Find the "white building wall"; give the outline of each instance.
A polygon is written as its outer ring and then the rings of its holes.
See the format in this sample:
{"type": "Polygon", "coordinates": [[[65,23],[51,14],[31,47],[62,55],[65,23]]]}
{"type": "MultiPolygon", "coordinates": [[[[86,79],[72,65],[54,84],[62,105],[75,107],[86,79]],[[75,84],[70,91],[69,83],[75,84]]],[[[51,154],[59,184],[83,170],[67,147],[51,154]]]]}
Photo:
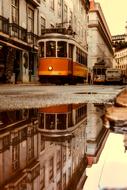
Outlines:
{"type": "Polygon", "coordinates": [[[55,3],[55,8],[53,12],[50,7],[50,1],[42,2],[40,7],[39,8],[40,15],[39,20],[41,16],[46,19],[46,28],[49,28],[51,24],[54,25],[55,28],[56,24],[57,22],[58,24],[63,22],[63,27],[64,27],[68,28],[70,24],[69,22],[70,20],[70,10],[72,13],[72,21],[73,19],[72,25],[73,31],[77,33],[76,34],[75,37],[82,46],[86,47],[87,45],[87,37],[86,39],[87,31],[87,14],[85,9],[83,5],[81,0],[67,0],[63,1],[63,18],[61,17],[60,19],[58,16],[58,4],[56,0],[55,3]],[[65,3],[67,6],[67,10],[68,18],[67,23],[64,23],[64,7],[65,3]],[[47,13],[48,11],[48,15],[47,13]]]}
{"type": "Polygon", "coordinates": [[[0,3],[0,15],[3,15],[3,0],[1,0],[0,3]]]}
{"type": "Polygon", "coordinates": [[[6,0],[2,0],[1,5],[2,3],[2,7],[1,7],[3,15],[2,16],[6,18],[10,18],[10,13],[11,15],[10,9],[11,1],[6,0]]]}
{"type": "Polygon", "coordinates": [[[103,13],[99,4],[97,3],[96,3],[93,11],[93,8],[92,11],[89,12],[89,18],[88,35],[88,66],[92,71],[92,68],[97,61],[102,60],[104,59],[106,63],[112,66],[113,56],[113,54],[111,50],[109,49],[112,48],[108,46],[105,41],[107,40],[108,42],[108,39],[111,46],[111,35],[105,19],[103,13]],[[106,37],[102,36],[102,34],[99,30],[101,29],[102,30],[106,37]],[[108,37],[107,38],[107,39],[104,38],[108,37]]]}
{"type": "Polygon", "coordinates": [[[23,11],[19,11],[19,25],[26,29],[27,28],[26,23],[26,19],[27,21],[26,16],[27,16],[26,13],[26,1],[24,0],[20,1],[19,2],[19,6],[21,10],[25,10],[22,12],[23,11]]]}
{"type": "Polygon", "coordinates": [[[87,149],[86,147],[86,153],[89,154],[95,154],[98,147],[97,146],[96,139],[97,141],[98,136],[100,133],[103,127],[103,122],[101,118],[101,117],[104,113],[104,109],[103,111],[102,108],[99,108],[94,105],[95,104],[90,103],[88,104],[87,105],[87,119],[86,136],[86,141],[87,141],[86,145],[87,149]]]}
{"type": "Polygon", "coordinates": [[[96,108],[94,104],[90,103],[87,105],[87,125],[86,130],[87,140],[90,140],[95,141],[98,135],[102,129],[102,124],[103,124],[101,119],[100,116],[102,113],[98,113],[96,108]]]}

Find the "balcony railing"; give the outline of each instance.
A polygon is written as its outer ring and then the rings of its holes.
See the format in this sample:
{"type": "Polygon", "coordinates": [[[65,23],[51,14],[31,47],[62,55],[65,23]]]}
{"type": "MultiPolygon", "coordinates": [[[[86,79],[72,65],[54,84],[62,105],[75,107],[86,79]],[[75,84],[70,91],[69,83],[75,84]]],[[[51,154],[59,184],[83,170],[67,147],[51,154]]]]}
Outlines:
{"type": "MultiPolygon", "coordinates": [[[[27,29],[24,28],[15,23],[9,23],[9,19],[5,18],[2,16],[0,16],[0,32],[4,32],[2,33],[7,34],[11,36],[12,37],[16,38],[20,40],[36,46],[37,45],[37,41],[39,38],[40,37],[32,32],[27,32],[27,29]]],[[[37,1],[40,2],[40,0],[37,1]]]]}
{"type": "Polygon", "coordinates": [[[0,17],[0,32],[2,32],[6,34],[9,34],[9,19],[5,18],[1,16],[0,17]]]}
{"type": "Polygon", "coordinates": [[[30,44],[37,45],[37,41],[39,37],[37,37],[39,36],[31,32],[27,32],[27,42],[30,44]]]}
{"type": "Polygon", "coordinates": [[[18,25],[19,24],[14,23],[10,23],[9,25],[10,31],[10,35],[13,37],[15,37],[25,42],[27,42],[27,30],[18,25]]]}

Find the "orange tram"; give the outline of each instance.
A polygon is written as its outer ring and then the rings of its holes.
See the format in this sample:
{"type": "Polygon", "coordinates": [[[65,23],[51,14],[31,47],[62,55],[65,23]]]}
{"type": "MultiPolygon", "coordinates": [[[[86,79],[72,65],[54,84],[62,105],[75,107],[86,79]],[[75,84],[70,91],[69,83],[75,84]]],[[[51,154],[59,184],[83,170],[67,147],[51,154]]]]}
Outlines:
{"type": "Polygon", "coordinates": [[[69,84],[84,83],[84,82],[87,78],[88,71],[87,66],[87,52],[85,48],[84,48],[79,44],[78,44],[72,36],[58,33],[48,33],[43,35],[41,39],[38,41],[39,49],[39,62],[38,71],[39,81],[42,83],[48,83],[63,84],[67,83],[69,84]]]}

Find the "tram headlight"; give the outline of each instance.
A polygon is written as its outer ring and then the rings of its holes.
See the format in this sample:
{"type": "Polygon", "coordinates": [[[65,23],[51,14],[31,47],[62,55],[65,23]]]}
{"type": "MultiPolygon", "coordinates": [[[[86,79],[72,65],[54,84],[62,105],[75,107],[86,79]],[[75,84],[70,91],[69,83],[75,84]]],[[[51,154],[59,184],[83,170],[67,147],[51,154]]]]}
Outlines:
{"type": "Polygon", "coordinates": [[[49,71],[52,71],[53,69],[52,65],[51,67],[50,65],[48,68],[49,71]]]}

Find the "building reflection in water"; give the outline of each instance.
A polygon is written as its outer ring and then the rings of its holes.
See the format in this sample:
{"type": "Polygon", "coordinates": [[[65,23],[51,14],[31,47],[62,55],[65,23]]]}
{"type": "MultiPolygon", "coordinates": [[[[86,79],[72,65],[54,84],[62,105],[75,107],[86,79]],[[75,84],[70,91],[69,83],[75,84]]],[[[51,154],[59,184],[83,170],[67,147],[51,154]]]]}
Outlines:
{"type": "Polygon", "coordinates": [[[40,165],[38,159],[38,151],[37,144],[38,140],[37,127],[38,123],[37,118],[37,114],[36,110],[15,110],[17,111],[13,111],[1,112],[0,115],[0,169],[0,186],[1,190],[20,190],[35,189],[39,189],[40,171],[40,165]]]}
{"type": "Polygon", "coordinates": [[[92,104],[68,104],[48,107],[45,108],[18,110],[4,112],[0,112],[0,190],[60,190],[81,189],[86,179],[86,168],[88,165],[87,159],[94,158],[96,157],[97,152],[100,152],[102,141],[104,141],[106,132],[103,128],[103,119],[98,120],[104,115],[104,110],[103,105],[99,106],[92,104]],[[97,119],[92,119],[93,117],[97,119]]]}
{"type": "Polygon", "coordinates": [[[86,144],[86,152],[88,160],[88,165],[91,166],[92,164],[97,162],[104,147],[106,141],[109,134],[109,129],[105,127],[104,126],[108,123],[106,123],[107,121],[105,117],[105,105],[103,104],[96,104],[88,103],[87,106],[87,122],[86,135],[86,139],[87,143],[86,144]]]}

